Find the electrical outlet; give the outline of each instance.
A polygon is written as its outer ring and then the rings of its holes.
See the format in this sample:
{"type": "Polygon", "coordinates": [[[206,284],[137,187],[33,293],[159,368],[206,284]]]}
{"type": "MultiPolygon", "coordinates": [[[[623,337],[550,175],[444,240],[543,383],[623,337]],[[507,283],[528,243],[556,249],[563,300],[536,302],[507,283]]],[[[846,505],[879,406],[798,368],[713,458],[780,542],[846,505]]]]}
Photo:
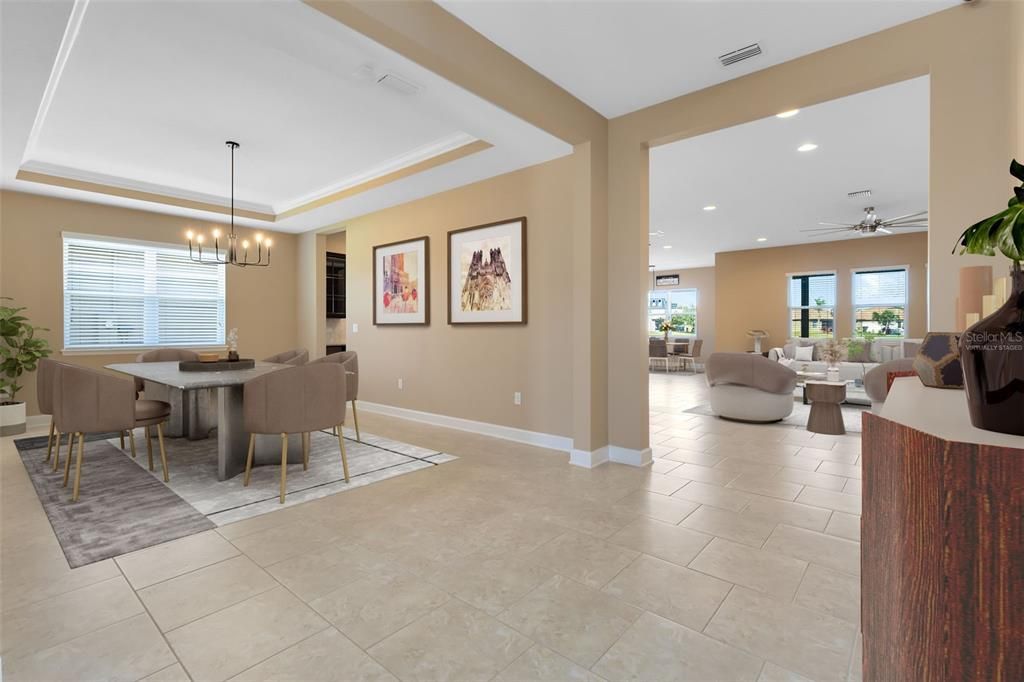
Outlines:
{"type": "Polygon", "coordinates": [[[518,406],[522,404],[522,396],[521,392],[516,391],[518,392],[514,392],[514,404],[518,406]]]}
{"type": "Polygon", "coordinates": [[[400,390],[404,389],[404,379],[402,378],[398,378],[397,383],[399,391],[400,390]]]}
{"type": "Polygon", "coordinates": [[[353,323],[352,326],[352,331],[353,333],[357,333],[359,331],[359,327],[358,323],[353,323]]]}

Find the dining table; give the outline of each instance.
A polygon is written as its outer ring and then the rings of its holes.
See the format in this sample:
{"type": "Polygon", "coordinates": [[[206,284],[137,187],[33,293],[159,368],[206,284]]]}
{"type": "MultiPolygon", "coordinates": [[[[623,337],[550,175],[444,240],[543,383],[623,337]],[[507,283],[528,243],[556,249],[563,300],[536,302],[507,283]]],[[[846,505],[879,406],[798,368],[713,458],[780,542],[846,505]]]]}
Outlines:
{"type": "MultiPolygon", "coordinates": [[[[179,428],[172,435],[197,440],[208,438],[211,430],[203,427],[202,402],[201,397],[212,395],[215,406],[215,425],[217,444],[217,478],[222,481],[229,479],[244,471],[248,450],[248,434],[245,429],[243,414],[244,384],[251,379],[289,367],[284,364],[257,362],[253,368],[216,371],[182,371],[177,361],[166,362],[140,362],[107,364],[107,369],[141,379],[145,382],[147,395],[159,394],[162,389],[180,393],[181,400],[172,401],[172,411],[179,411],[178,415],[172,414],[172,421],[179,428]]],[[[280,437],[275,435],[257,435],[253,465],[280,464],[280,437]]],[[[288,461],[293,464],[303,462],[301,434],[289,435],[288,461]]]]}

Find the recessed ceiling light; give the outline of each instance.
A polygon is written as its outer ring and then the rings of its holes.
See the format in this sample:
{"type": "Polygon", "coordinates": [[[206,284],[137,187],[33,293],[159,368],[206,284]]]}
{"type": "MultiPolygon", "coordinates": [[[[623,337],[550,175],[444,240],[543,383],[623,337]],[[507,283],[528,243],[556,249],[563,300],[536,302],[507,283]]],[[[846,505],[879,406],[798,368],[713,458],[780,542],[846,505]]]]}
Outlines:
{"type": "Polygon", "coordinates": [[[818,145],[813,143],[805,143],[796,149],[801,152],[806,152],[814,150],[818,148],[818,145]]]}
{"type": "Polygon", "coordinates": [[[672,245],[664,245],[663,248],[666,249],[671,249],[673,248],[672,245]]]}
{"type": "Polygon", "coordinates": [[[792,109],[790,110],[784,111],[777,114],[776,113],[776,117],[783,119],[792,117],[798,114],[800,110],[798,109],[792,109]]]}
{"type": "Polygon", "coordinates": [[[768,238],[764,237],[760,237],[755,240],[758,242],[766,242],[768,238]]]}
{"type": "Polygon", "coordinates": [[[703,207],[704,212],[705,211],[713,211],[717,209],[717,206],[713,205],[708,205],[703,207]]]}

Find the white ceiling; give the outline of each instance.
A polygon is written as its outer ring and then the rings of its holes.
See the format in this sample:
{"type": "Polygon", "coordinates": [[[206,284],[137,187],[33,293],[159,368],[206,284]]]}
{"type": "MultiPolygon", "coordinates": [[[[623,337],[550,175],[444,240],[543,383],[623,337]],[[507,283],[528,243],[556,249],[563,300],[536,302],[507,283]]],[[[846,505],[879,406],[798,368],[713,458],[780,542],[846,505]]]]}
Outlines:
{"type": "Polygon", "coordinates": [[[960,4],[962,0],[541,0],[437,0],[443,7],[495,43],[610,119],[618,116],[960,4]],[[728,67],[721,66],[718,56],[756,42],[760,44],[764,54],[728,67]]]}
{"type": "MultiPolygon", "coordinates": [[[[228,138],[242,143],[236,154],[236,206],[274,214],[481,139],[494,147],[273,224],[272,229],[295,232],[331,225],[341,220],[570,153],[572,147],[377,44],[297,0],[266,2],[203,2],[94,0],[81,2],[3,2],[3,187],[213,219],[215,214],[16,180],[18,168],[226,206],[229,192],[228,138]],[[416,95],[403,95],[375,83],[378,76],[391,71],[421,87],[416,95]]],[[[260,221],[241,219],[240,224],[268,226],[260,221]]]]}
{"type": "Polygon", "coordinates": [[[716,252],[828,241],[841,238],[876,239],[882,237],[851,234],[813,237],[799,230],[818,227],[818,222],[856,223],[869,205],[884,219],[928,209],[929,80],[923,77],[803,109],[795,116],[781,120],[775,116],[654,148],[650,152],[650,230],[665,232],[652,238],[649,261],[659,269],[713,266],[716,252]],[[871,188],[872,197],[849,199],[846,193],[871,188]],[[796,148],[808,142],[820,145],[814,151],[800,152],[796,148]],[[712,212],[702,210],[708,204],[718,207],[712,212]]]}

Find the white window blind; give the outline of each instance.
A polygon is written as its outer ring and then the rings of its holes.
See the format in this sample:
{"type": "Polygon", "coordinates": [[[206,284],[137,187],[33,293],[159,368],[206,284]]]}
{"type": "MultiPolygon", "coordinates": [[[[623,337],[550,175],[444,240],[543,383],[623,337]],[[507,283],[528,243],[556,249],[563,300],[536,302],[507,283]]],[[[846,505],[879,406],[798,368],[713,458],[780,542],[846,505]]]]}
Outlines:
{"type": "Polygon", "coordinates": [[[64,347],[71,350],[173,346],[204,346],[223,345],[225,321],[225,267],[200,264],[189,260],[187,249],[176,247],[65,236],[63,241],[64,347]]]}
{"type": "Polygon", "coordinates": [[[788,290],[790,335],[794,337],[811,338],[822,338],[835,335],[834,317],[836,301],[836,275],[831,273],[793,275],[789,277],[788,290]]]}
{"type": "Polygon", "coordinates": [[[853,290],[854,330],[859,335],[903,336],[905,332],[905,317],[907,302],[907,271],[902,268],[892,269],[858,271],[853,274],[853,290]]]}

